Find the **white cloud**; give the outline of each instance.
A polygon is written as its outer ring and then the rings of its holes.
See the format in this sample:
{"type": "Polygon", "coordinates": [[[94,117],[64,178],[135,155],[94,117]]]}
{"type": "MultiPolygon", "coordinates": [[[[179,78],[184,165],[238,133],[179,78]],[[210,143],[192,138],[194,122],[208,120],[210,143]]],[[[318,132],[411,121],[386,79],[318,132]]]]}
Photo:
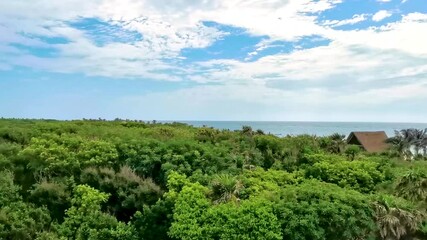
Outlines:
{"type": "Polygon", "coordinates": [[[366,21],[368,16],[368,14],[355,14],[351,19],[337,20],[327,20],[323,22],[323,25],[338,27],[338,26],[351,25],[361,22],[366,21]]]}
{"type": "Polygon", "coordinates": [[[386,2],[390,2],[393,0],[377,0],[377,2],[388,3],[386,2]]]}
{"type": "Polygon", "coordinates": [[[69,0],[60,2],[45,0],[35,0],[30,3],[23,0],[18,0],[11,2],[0,2],[0,22],[4,29],[0,38],[0,44],[17,43],[29,46],[39,45],[56,52],[56,58],[42,58],[31,56],[24,52],[10,56],[10,62],[23,66],[41,67],[41,69],[62,72],[81,72],[91,75],[97,75],[123,77],[136,77],[179,80],[180,77],[172,74],[168,77],[161,71],[180,68],[172,62],[180,58],[180,51],[187,48],[204,48],[228,34],[211,27],[204,26],[203,21],[213,21],[246,29],[249,33],[257,35],[267,35],[272,38],[293,40],[314,34],[321,34],[323,27],[317,25],[315,16],[306,14],[317,13],[334,7],[341,0],[278,0],[260,1],[228,0],[183,1],[117,0],[73,1],[69,0]],[[123,29],[141,34],[143,38],[135,42],[108,43],[100,47],[84,29],[76,29],[68,23],[86,18],[97,18],[123,29]],[[59,37],[66,38],[70,42],[56,45],[43,43],[43,38],[59,37]]]}
{"type": "Polygon", "coordinates": [[[384,19],[389,17],[392,16],[392,13],[386,10],[381,10],[379,11],[372,16],[372,20],[378,22],[384,20],[384,19]]]}
{"type": "MultiPolygon", "coordinates": [[[[419,34],[427,27],[426,14],[414,13],[403,17],[401,21],[381,27],[362,30],[338,31],[332,31],[327,34],[332,41],[329,45],[309,49],[295,50],[290,53],[265,56],[253,62],[243,62],[235,60],[214,60],[200,63],[200,71],[191,79],[200,83],[211,82],[224,83],[226,88],[230,83],[241,84],[248,87],[255,86],[263,93],[259,93],[263,99],[254,98],[254,102],[274,103],[265,108],[274,108],[273,106],[285,109],[290,108],[280,104],[284,99],[291,105],[296,104],[306,111],[312,112],[325,107],[339,112],[341,108],[349,108],[372,109],[412,99],[427,99],[427,49],[424,44],[427,40],[427,34],[419,34]]],[[[269,42],[263,42],[259,47],[266,47],[269,42]]],[[[244,95],[235,89],[235,96],[244,95]]],[[[243,86],[241,92],[246,92],[243,86]]]]}
{"type": "MultiPolygon", "coordinates": [[[[411,58],[400,57],[400,61],[394,61],[395,56],[386,54],[382,56],[380,52],[371,52],[367,51],[358,57],[357,53],[360,49],[351,50],[345,49],[331,51],[326,48],[321,50],[309,50],[297,54],[267,57],[253,63],[242,63],[234,62],[233,65],[228,65],[229,70],[224,71],[220,70],[198,76],[200,81],[210,80],[227,83],[234,82],[250,86],[263,84],[280,89],[286,89],[299,95],[306,90],[314,87],[322,91],[333,92],[327,95],[326,99],[339,95],[343,95],[348,99],[354,99],[353,103],[359,101],[357,94],[373,90],[381,92],[381,89],[398,85],[403,88],[413,81],[420,81],[427,76],[426,59],[411,62],[411,58]]],[[[389,100],[385,102],[381,100],[381,95],[377,95],[379,99],[374,103],[381,104],[399,100],[398,95],[388,95],[389,100]]],[[[409,97],[419,96],[417,91],[409,97]]],[[[374,98],[365,98],[368,102],[374,98]]]]}
{"type": "Polygon", "coordinates": [[[327,37],[348,45],[362,45],[373,49],[390,50],[402,52],[417,56],[427,56],[427,46],[424,44],[427,40],[427,33],[423,30],[427,28],[427,14],[417,13],[411,13],[402,17],[402,20],[397,22],[393,22],[380,27],[362,30],[344,31],[331,31],[327,33],[327,37]]]}
{"type": "MultiPolygon", "coordinates": [[[[154,79],[168,81],[194,81],[202,86],[170,92],[130,97],[122,100],[144,107],[155,101],[162,107],[154,107],[146,111],[155,113],[163,108],[184,118],[186,113],[190,117],[203,119],[204,109],[221,115],[221,111],[236,119],[239,114],[233,109],[242,108],[246,117],[254,113],[250,105],[257,105],[259,109],[270,109],[265,118],[283,118],[286,112],[297,116],[301,109],[315,113],[329,108],[337,110],[357,105],[358,101],[362,101],[365,107],[382,105],[426,95],[427,59],[427,13],[413,13],[404,15],[400,21],[388,23],[381,26],[355,30],[335,30],[336,26],[352,25],[367,20],[370,15],[358,13],[349,19],[321,21],[318,13],[333,8],[342,2],[337,0],[276,0],[258,1],[237,0],[171,1],[128,0],[62,1],[35,0],[30,3],[22,0],[0,2],[0,51],[2,58],[0,69],[9,69],[12,65],[66,73],[81,73],[118,78],[125,77],[154,79]],[[209,27],[202,23],[211,21],[244,29],[248,34],[270,37],[255,46],[244,61],[219,59],[182,65],[181,50],[188,48],[205,48],[227,35],[213,26],[209,27]],[[84,29],[78,29],[68,24],[86,18],[97,18],[120,29],[144,36],[134,41],[96,43],[89,32],[84,29]],[[262,56],[262,51],[273,46],[279,41],[294,42],[304,37],[310,37],[315,35],[331,40],[329,44],[308,49],[294,48],[291,52],[262,56]],[[54,52],[54,57],[38,57],[10,45],[10,43],[42,48],[54,52]],[[69,41],[58,44],[48,44],[43,40],[49,37],[61,37],[69,41]],[[261,57],[255,61],[250,61],[256,57],[261,57]],[[216,86],[208,85],[214,82],[216,86]]],[[[381,10],[371,17],[376,22],[391,16],[391,12],[381,10]]],[[[341,112],[344,117],[349,112],[341,112]]]]}
{"type": "MultiPolygon", "coordinates": [[[[220,14],[227,12],[232,15],[241,16],[233,11],[247,11],[260,16],[258,21],[247,21],[243,18],[228,23],[240,27],[237,22],[241,20],[244,27],[246,23],[249,31],[257,31],[258,22],[262,20],[261,13],[267,10],[261,8],[274,7],[283,12],[288,11],[290,18],[300,19],[301,12],[320,11],[331,7],[337,2],[327,1],[319,5],[306,1],[290,2],[271,1],[269,5],[252,5],[237,1],[208,5],[218,10],[205,9],[203,5],[195,5],[199,10],[194,13],[202,18],[197,20],[185,19],[186,11],[194,11],[194,5],[190,9],[184,8],[184,13],[178,12],[178,16],[161,16],[157,4],[148,8],[146,2],[104,2],[97,15],[105,18],[109,17],[128,30],[137,31],[144,34],[144,41],[133,43],[110,43],[103,46],[97,46],[86,36],[84,32],[62,24],[51,24],[46,30],[51,36],[63,36],[73,41],[69,43],[56,45],[54,49],[60,52],[60,60],[34,57],[27,54],[16,55],[10,59],[13,64],[62,72],[84,72],[90,75],[129,77],[141,77],[165,80],[177,81],[185,78],[199,82],[217,82],[230,81],[250,83],[254,81],[301,80],[320,80],[338,76],[342,77],[359,76],[358,80],[377,78],[381,76],[392,77],[397,69],[402,69],[408,65],[421,60],[415,59],[401,60],[394,58],[396,51],[417,56],[426,56],[427,50],[424,43],[427,39],[427,34],[420,34],[426,26],[427,14],[415,13],[404,16],[402,21],[376,28],[342,31],[316,25],[314,18],[309,21],[317,30],[294,35],[281,36],[282,32],[289,32],[278,28],[264,29],[258,34],[266,34],[270,31],[276,31],[270,35],[271,39],[261,42],[255,51],[249,54],[247,60],[269,47],[275,39],[285,39],[317,33],[332,40],[331,45],[305,50],[296,50],[289,54],[280,54],[264,57],[255,62],[246,63],[233,60],[215,61],[183,67],[176,64],[176,60],[168,61],[164,60],[177,58],[181,49],[190,47],[201,48],[208,46],[217,39],[223,37],[223,33],[211,27],[206,27],[200,24],[200,19],[208,20],[216,14],[221,21],[227,22],[226,18],[219,18],[220,14]],[[135,11],[144,7],[158,13],[155,17],[145,17],[133,18],[143,14],[143,10],[135,11]],[[123,14],[126,9],[136,10],[127,15],[123,14]],[[385,71],[380,69],[386,67],[391,70],[385,71]],[[261,11],[255,11],[255,7],[260,7],[261,11]],[[182,19],[174,22],[173,18],[182,19]],[[392,52],[382,52],[383,49],[392,52]]],[[[350,24],[366,19],[366,13],[331,24],[337,25],[350,24]]],[[[169,8],[180,7],[172,4],[169,8]]],[[[272,20],[268,17],[263,18],[267,21],[272,20]]],[[[170,9],[166,11],[176,11],[176,9],[170,9]]]]}
{"type": "MultiPolygon", "coordinates": [[[[247,63],[228,60],[220,61],[216,60],[203,63],[203,67],[210,68],[218,68],[213,72],[201,72],[197,79],[201,81],[229,81],[237,79],[264,81],[281,79],[288,80],[317,80],[328,79],[339,76],[346,79],[342,81],[364,81],[401,76],[400,70],[411,67],[422,70],[427,60],[427,49],[424,43],[427,42],[427,34],[422,34],[427,27],[427,14],[414,13],[404,16],[400,22],[392,23],[382,27],[359,30],[350,30],[346,31],[330,30],[324,35],[333,41],[328,45],[309,49],[296,50],[287,54],[279,54],[263,57],[256,61],[247,63]]],[[[261,44],[261,48],[267,44],[261,44]]]]}
{"type": "Polygon", "coordinates": [[[0,3],[0,11],[4,17],[0,20],[17,30],[24,30],[29,33],[37,33],[45,35],[51,34],[48,27],[62,21],[69,21],[81,18],[97,17],[107,21],[114,21],[121,26],[135,30],[150,36],[157,35],[168,37],[175,35],[183,30],[191,30],[200,31],[200,21],[212,21],[244,28],[253,34],[268,35],[279,35],[283,38],[290,39],[313,34],[312,30],[321,29],[314,23],[315,17],[304,15],[308,13],[317,13],[334,7],[341,0],[324,0],[320,1],[308,0],[280,0],[258,1],[230,0],[180,1],[156,1],[144,0],[140,1],[132,0],[121,0],[71,1],[59,2],[43,0],[32,1],[32,6],[22,0],[17,0],[11,3],[0,3]],[[278,24],[288,31],[277,31],[278,24]],[[309,29],[299,29],[295,26],[309,27],[309,29]],[[32,11],[35,6],[40,11],[32,11]]]}

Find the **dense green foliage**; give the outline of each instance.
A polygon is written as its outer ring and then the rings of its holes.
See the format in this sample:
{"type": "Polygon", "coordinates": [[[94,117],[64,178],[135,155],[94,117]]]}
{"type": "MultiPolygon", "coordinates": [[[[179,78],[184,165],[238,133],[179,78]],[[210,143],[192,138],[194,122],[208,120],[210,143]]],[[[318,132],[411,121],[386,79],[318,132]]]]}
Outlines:
{"type": "Polygon", "coordinates": [[[0,239],[144,239],[148,240],[167,239],[287,239],[292,240],[427,239],[427,165],[421,131],[401,132],[388,141],[395,146],[383,154],[368,154],[357,146],[348,146],[339,133],[326,137],[307,136],[288,136],[281,138],[245,127],[240,131],[218,130],[206,127],[198,128],[176,123],[166,124],[119,120],[113,121],[91,120],[75,121],[27,120],[0,119],[0,239]],[[411,146],[417,150],[415,154],[410,153],[411,146]]]}

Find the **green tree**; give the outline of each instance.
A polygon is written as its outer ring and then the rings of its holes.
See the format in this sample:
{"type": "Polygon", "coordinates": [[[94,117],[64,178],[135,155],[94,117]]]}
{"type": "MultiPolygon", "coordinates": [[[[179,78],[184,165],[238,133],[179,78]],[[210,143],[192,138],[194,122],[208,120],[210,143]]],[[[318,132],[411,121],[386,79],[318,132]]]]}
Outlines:
{"type": "Polygon", "coordinates": [[[18,192],[20,188],[14,184],[12,173],[3,170],[0,174],[0,239],[11,240],[17,239],[28,240],[36,238],[36,236],[40,234],[48,228],[50,221],[49,212],[44,208],[39,208],[35,207],[31,204],[24,203],[18,192]]]}
{"type": "Polygon", "coordinates": [[[426,202],[427,200],[427,171],[424,169],[411,169],[401,177],[398,180],[396,187],[397,195],[409,200],[413,201],[426,202]]]}
{"type": "Polygon", "coordinates": [[[424,156],[425,156],[426,148],[427,130],[427,129],[412,129],[412,138],[413,136],[412,144],[414,148],[414,151],[416,156],[414,157],[420,158],[424,156]],[[419,151],[424,150],[421,152],[419,151]]]}
{"type": "Polygon", "coordinates": [[[254,134],[253,130],[251,126],[244,125],[243,127],[242,125],[242,131],[241,129],[242,134],[250,136],[254,134]]]}
{"type": "Polygon", "coordinates": [[[332,184],[324,183],[313,180],[308,180],[299,185],[287,186],[282,192],[280,197],[277,201],[276,211],[282,225],[283,239],[304,240],[321,240],[368,239],[374,229],[373,212],[371,208],[369,198],[356,191],[344,189],[332,184]]]}
{"type": "Polygon", "coordinates": [[[368,161],[364,159],[354,160],[356,161],[350,161],[340,158],[332,157],[334,158],[327,158],[323,161],[315,162],[313,165],[306,168],[305,175],[308,178],[312,177],[323,181],[336,184],[342,187],[350,187],[362,192],[371,192],[375,190],[375,187],[385,179],[384,173],[380,171],[380,167],[378,163],[373,161],[368,161]]]}
{"type": "Polygon", "coordinates": [[[49,228],[50,219],[48,209],[34,207],[33,205],[29,204],[20,201],[18,202],[14,202],[0,208],[0,239],[11,240],[19,239],[22,240],[28,240],[35,239],[37,235],[41,234],[49,228]]]}
{"type": "Polygon", "coordinates": [[[347,147],[345,151],[346,156],[350,159],[349,160],[353,161],[356,157],[361,151],[360,147],[356,145],[351,145],[347,147]]]}
{"type": "Polygon", "coordinates": [[[122,166],[118,172],[108,168],[87,168],[82,172],[81,181],[82,183],[87,184],[99,190],[109,194],[110,197],[106,203],[108,210],[121,221],[129,221],[132,216],[138,211],[142,211],[145,205],[153,205],[159,200],[163,193],[159,186],[158,186],[150,179],[144,179],[139,176],[128,166],[122,166]]]}
{"type": "Polygon", "coordinates": [[[204,222],[202,217],[209,207],[210,203],[206,196],[208,189],[197,183],[195,184],[191,184],[183,187],[179,193],[175,203],[173,218],[172,224],[169,230],[169,234],[171,237],[185,240],[206,239],[206,237],[203,229],[204,222]]]}
{"type": "Polygon", "coordinates": [[[393,149],[398,152],[398,153],[402,159],[407,160],[411,160],[413,155],[411,148],[416,140],[414,137],[414,129],[403,129],[399,131],[395,131],[395,136],[387,139],[386,142],[392,145],[393,149]]]}
{"type": "Polygon", "coordinates": [[[9,171],[0,171],[0,208],[14,202],[19,201],[21,200],[21,196],[19,194],[20,187],[14,184],[13,177],[13,173],[9,171]]]}
{"type": "Polygon", "coordinates": [[[175,204],[179,193],[183,188],[185,186],[190,184],[190,181],[185,176],[174,171],[170,171],[168,175],[167,188],[170,190],[164,194],[162,198],[153,205],[149,206],[145,206],[143,211],[139,211],[133,216],[132,222],[136,229],[137,230],[138,238],[150,240],[164,239],[166,240],[172,238],[167,234],[173,221],[175,204]]]}
{"type": "Polygon", "coordinates": [[[254,138],[256,148],[260,150],[263,156],[263,162],[262,166],[264,169],[268,169],[272,167],[276,161],[283,161],[285,158],[286,153],[282,141],[278,137],[270,135],[259,135],[254,138]]]}
{"type": "Polygon", "coordinates": [[[280,222],[274,212],[274,207],[272,202],[261,198],[253,198],[241,201],[237,204],[232,202],[225,204],[216,205],[208,209],[202,218],[206,220],[203,226],[204,239],[230,239],[255,240],[259,239],[274,240],[282,239],[281,227],[280,222]]]}
{"type": "Polygon", "coordinates": [[[45,206],[49,211],[50,215],[52,219],[57,221],[62,222],[65,214],[65,210],[69,208],[71,203],[71,192],[66,184],[58,182],[42,180],[42,181],[34,185],[30,192],[29,200],[33,203],[40,207],[45,206]]]}
{"type": "Polygon", "coordinates": [[[59,230],[60,235],[68,239],[84,240],[107,239],[130,239],[134,238],[134,232],[131,226],[117,221],[114,217],[101,211],[101,203],[105,203],[108,199],[108,195],[86,185],[79,185],[75,188],[74,195],[71,201],[72,205],[66,212],[66,216],[63,223],[60,225],[59,230]]]}
{"type": "Polygon", "coordinates": [[[34,171],[35,174],[41,174],[45,176],[69,176],[80,173],[81,169],[92,166],[111,166],[113,161],[119,156],[114,145],[108,142],[100,140],[91,140],[85,139],[79,136],[67,135],[44,134],[42,138],[33,138],[30,143],[21,153],[22,156],[31,160],[28,165],[30,169],[34,171]]]}
{"type": "Polygon", "coordinates": [[[321,146],[329,152],[331,153],[338,154],[343,153],[345,149],[346,146],[345,135],[339,134],[340,133],[335,133],[331,135],[326,137],[321,140],[321,146]]]}

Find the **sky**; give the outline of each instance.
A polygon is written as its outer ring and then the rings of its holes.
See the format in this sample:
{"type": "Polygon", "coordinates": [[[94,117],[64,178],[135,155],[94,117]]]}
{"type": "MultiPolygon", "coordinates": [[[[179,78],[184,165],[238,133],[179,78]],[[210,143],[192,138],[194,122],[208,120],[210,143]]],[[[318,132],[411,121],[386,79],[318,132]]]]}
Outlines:
{"type": "Polygon", "coordinates": [[[10,1],[0,0],[0,117],[72,119],[88,118],[158,120],[332,121],[403,122],[427,122],[427,0],[151,0],[16,0],[10,1]]]}

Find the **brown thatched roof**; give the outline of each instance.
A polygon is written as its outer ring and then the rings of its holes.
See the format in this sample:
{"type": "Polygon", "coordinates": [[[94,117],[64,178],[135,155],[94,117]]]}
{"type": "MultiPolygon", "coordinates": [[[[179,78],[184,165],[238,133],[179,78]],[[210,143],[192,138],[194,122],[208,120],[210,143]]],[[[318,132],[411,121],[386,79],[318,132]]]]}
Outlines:
{"type": "Polygon", "coordinates": [[[388,144],[385,142],[388,137],[384,131],[378,131],[376,132],[351,132],[347,139],[347,143],[352,144],[359,145],[363,147],[367,152],[381,152],[385,151],[388,147],[388,144]]]}

